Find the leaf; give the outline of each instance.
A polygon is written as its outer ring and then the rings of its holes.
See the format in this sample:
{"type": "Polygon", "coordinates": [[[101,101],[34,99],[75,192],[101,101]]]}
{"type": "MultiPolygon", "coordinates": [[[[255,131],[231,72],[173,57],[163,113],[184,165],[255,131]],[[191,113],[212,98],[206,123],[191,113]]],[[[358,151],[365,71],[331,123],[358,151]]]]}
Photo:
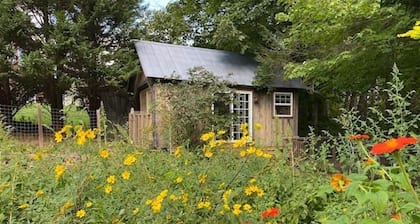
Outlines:
{"type": "Polygon", "coordinates": [[[387,192],[385,191],[380,191],[376,192],[369,192],[367,195],[368,199],[371,201],[376,213],[380,213],[386,208],[388,201],[389,197],[387,192]]]}
{"type": "Polygon", "coordinates": [[[401,209],[404,213],[408,213],[416,209],[420,209],[420,205],[419,205],[415,203],[410,202],[408,203],[407,203],[402,206],[401,205],[401,209]]]}
{"type": "Polygon", "coordinates": [[[360,223],[363,224],[379,224],[377,222],[371,219],[364,219],[363,221],[362,219],[360,223]]]}

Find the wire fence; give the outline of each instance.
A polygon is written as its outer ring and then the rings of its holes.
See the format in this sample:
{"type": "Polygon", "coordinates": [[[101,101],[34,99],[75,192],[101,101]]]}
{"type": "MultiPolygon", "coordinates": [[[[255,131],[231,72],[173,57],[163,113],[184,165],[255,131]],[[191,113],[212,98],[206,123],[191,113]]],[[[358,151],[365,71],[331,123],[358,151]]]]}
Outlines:
{"type": "Polygon", "coordinates": [[[100,115],[99,110],[93,111],[89,111],[76,108],[75,106],[62,109],[51,108],[47,105],[35,103],[20,107],[8,105],[0,105],[0,119],[6,131],[14,138],[24,142],[33,143],[37,143],[41,148],[45,144],[51,142],[54,132],[60,130],[65,124],[76,125],[82,125],[86,128],[94,128],[99,127],[100,115]]]}

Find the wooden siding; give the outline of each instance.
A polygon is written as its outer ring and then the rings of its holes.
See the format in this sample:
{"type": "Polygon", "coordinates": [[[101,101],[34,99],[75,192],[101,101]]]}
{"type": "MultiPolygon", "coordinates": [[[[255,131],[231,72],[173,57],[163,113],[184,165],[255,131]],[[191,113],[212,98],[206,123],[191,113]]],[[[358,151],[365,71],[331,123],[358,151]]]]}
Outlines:
{"type": "MultiPolygon", "coordinates": [[[[292,117],[274,117],[273,112],[273,94],[264,92],[253,91],[253,114],[251,127],[252,127],[253,138],[258,145],[266,147],[281,147],[289,145],[291,141],[298,136],[298,95],[296,92],[284,90],[284,92],[293,92],[293,106],[292,117]],[[255,129],[255,123],[259,123],[262,125],[262,129],[258,130],[255,129]]],[[[168,129],[162,128],[166,118],[165,114],[168,108],[167,100],[162,97],[162,89],[159,88],[159,85],[154,85],[150,88],[146,88],[139,93],[141,113],[148,114],[148,118],[149,125],[148,129],[150,133],[148,142],[152,142],[152,146],[156,148],[172,148],[171,141],[171,134],[168,129]]],[[[249,88],[241,88],[240,90],[253,90],[249,88]]]]}
{"type": "Polygon", "coordinates": [[[280,146],[284,145],[285,141],[289,138],[297,136],[298,126],[298,98],[296,93],[293,93],[293,110],[292,112],[293,116],[289,118],[287,117],[274,117],[273,110],[273,94],[268,94],[264,92],[254,92],[253,119],[253,127],[254,139],[257,144],[265,146],[280,146]],[[258,130],[255,129],[255,124],[258,123],[262,124],[262,129],[258,130]]]}

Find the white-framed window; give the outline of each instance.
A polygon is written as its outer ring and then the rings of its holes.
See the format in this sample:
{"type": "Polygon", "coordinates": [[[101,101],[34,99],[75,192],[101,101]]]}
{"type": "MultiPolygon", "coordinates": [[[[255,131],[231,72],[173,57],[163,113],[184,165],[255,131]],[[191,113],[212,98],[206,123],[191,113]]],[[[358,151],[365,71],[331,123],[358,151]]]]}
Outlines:
{"type": "Polygon", "coordinates": [[[248,134],[252,139],[252,107],[253,101],[252,91],[242,91],[236,90],[231,94],[231,103],[228,105],[226,105],[222,102],[216,102],[212,104],[212,110],[213,114],[218,115],[225,115],[229,113],[231,116],[230,130],[227,134],[231,140],[239,140],[244,135],[240,129],[241,124],[248,123],[248,134]]]}
{"type": "Polygon", "coordinates": [[[231,140],[240,140],[243,135],[240,129],[240,124],[248,124],[248,130],[249,136],[252,140],[252,107],[253,101],[252,91],[235,91],[233,97],[233,102],[231,106],[231,110],[234,115],[234,119],[232,123],[231,132],[231,140]]]}
{"type": "Polygon", "coordinates": [[[293,93],[291,92],[274,92],[273,95],[273,113],[274,117],[293,117],[293,93]]]}

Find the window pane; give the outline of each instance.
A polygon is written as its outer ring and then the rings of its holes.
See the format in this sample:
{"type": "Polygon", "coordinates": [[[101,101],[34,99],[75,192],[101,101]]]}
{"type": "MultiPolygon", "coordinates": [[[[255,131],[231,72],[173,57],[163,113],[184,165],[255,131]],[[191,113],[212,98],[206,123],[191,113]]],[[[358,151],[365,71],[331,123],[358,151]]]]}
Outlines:
{"type": "Polygon", "coordinates": [[[278,115],[291,115],[291,107],[289,106],[281,106],[277,105],[276,107],[275,105],[275,114],[278,115]]]}

